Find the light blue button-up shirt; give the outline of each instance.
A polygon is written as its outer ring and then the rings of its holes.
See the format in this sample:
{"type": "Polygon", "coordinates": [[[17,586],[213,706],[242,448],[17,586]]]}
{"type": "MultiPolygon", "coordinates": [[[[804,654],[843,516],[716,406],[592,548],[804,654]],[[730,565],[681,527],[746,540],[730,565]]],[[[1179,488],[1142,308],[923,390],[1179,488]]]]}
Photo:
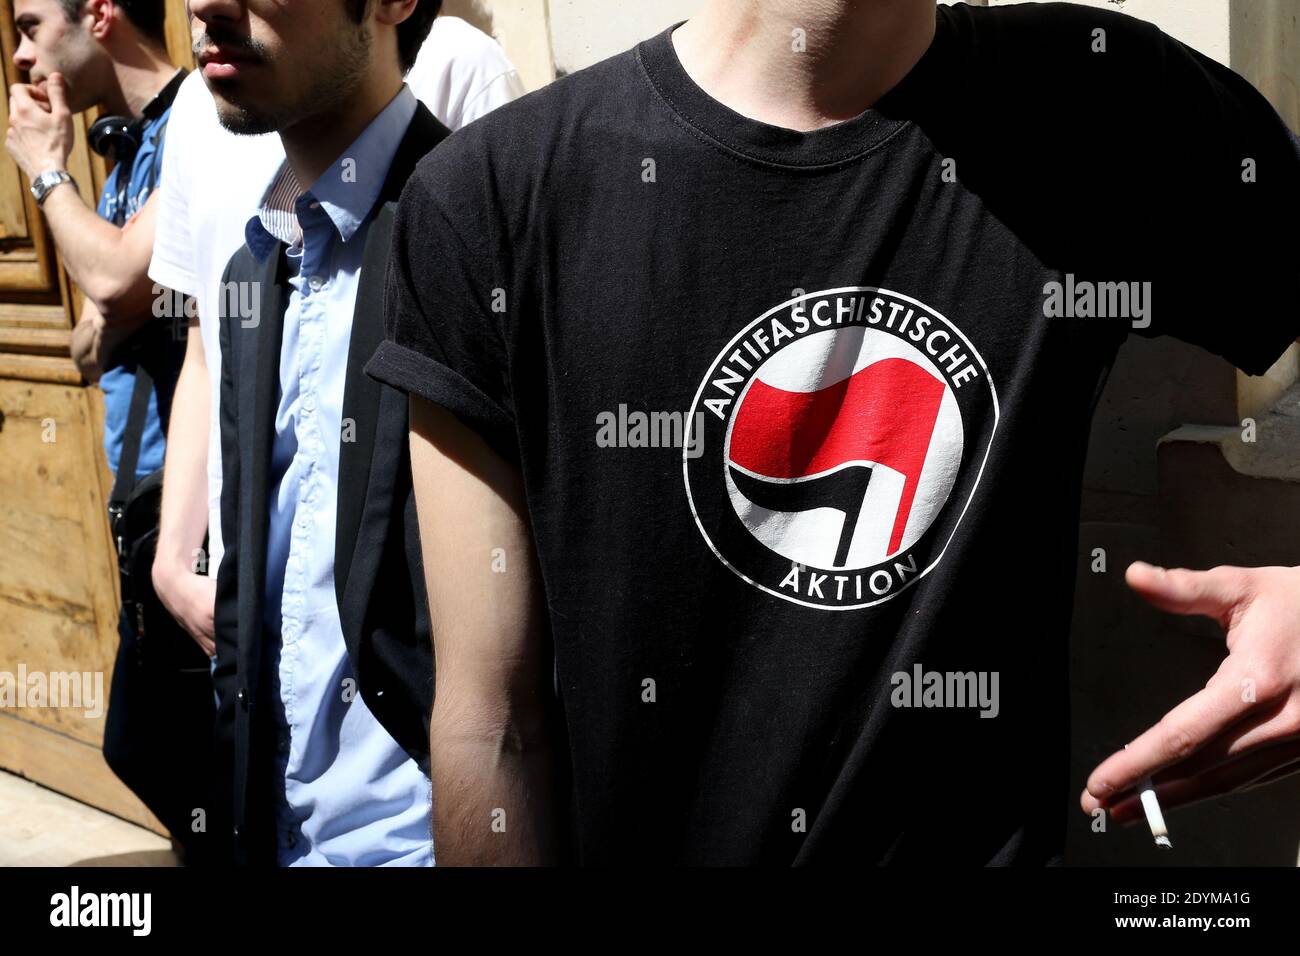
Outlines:
{"type": "Polygon", "coordinates": [[[280,636],[274,674],[278,688],[279,865],[433,865],[430,780],[373,716],[358,692],[339,619],[334,581],[336,514],[345,376],[354,309],[365,242],[380,189],[418,103],[406,85],[309,190],[301,191],[287,163],[268,189],[258,214],[248,221],[245,233],[251,252],[262,261],[284,240],[292,290],[287,301],[280,359],[280,389],[272,454],[265,623],[273,640],[280,636]]]}

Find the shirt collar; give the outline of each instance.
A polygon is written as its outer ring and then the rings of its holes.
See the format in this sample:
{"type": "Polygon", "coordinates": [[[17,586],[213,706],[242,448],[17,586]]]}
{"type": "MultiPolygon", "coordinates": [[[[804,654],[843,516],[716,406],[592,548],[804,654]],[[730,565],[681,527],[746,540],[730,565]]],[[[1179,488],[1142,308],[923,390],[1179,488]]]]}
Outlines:
{"type": "Polygon", "coordinates": [[[301,241],[303,224],[309,228],[327,219],[343,242],[349,241],[372,212],[395,154],[419,104],[408,85],[404,84],[398,93],[353,142],[308,189],[302,189],[286,159],[264,194],[256,213],[246,223],[245,236],[251,251],[262,262],[279,241],[293,247],[301,241]]]}

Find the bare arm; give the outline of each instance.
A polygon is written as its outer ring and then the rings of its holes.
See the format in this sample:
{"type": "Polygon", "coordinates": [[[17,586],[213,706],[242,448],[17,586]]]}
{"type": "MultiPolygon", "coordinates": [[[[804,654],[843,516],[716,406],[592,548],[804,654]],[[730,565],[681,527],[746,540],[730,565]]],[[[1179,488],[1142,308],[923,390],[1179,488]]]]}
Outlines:
{"type": "Polygon", "coordinates": [[[101,378],[105,358],[111,349],[109,341],[110,334],[106,328],[103,318],[91,300],[87,299],[83,303],[80,317],[72,331],[70,342],[70,355],[85,380],[93,384],[101,378]]]}
{"type": "MultiPolygon", "coordinates": [[[[122,228],[110,224],[84,203],[78,190],[65,183],[49,191],[42,208],[71,279],[95,305],[108,327],[137,326],[151,315],[152,284],[146,274],[152,252],[157,196],[151,196],[137,215],[122,228]]],[[[57,71],[50,74],[45,89],[28,84],[12,84],[9,88],[9,125],[5,147],[29,180],[46,171],[65,169],[74,139],[73,120],[67,103],[64,77],[57,71]]]]}
{"type": "Polygon", "coordinates": [[[185,357],[175,389],[165,455],[165,473],[158,540],[152,572],[154,587],[166,607],[210,657],[216,652],[212,632],[216,582],[196,566],[195,555],[202,547],[208,523],[208,477],[207,470],[210,405],[209,377],[198,319],[189,320],[185,357]]]}
{"type": "Polygon", "coordinates": [[[536,566],[519,473],[445,409],[411,397],[411,458],[436,661],[435,697],[430,726],[434,843],[438,865],[540,865],[558,862],[564,837],[557,797],[550,718],[551,686],[550,655],[539,571],[536,566]]]}
{"type": "Polygon", "coordinates": [[[62,260],[72,280],[95,305],[108,326],[131,330],[152,318],[153,282],[146,275],[152,253],[158,198],[156,189],[148,198],[138,214],[120,228],[101,218],[85,204],[76,190],[64,186],[55,189],[47,197],[43,207],[62,260]]]}

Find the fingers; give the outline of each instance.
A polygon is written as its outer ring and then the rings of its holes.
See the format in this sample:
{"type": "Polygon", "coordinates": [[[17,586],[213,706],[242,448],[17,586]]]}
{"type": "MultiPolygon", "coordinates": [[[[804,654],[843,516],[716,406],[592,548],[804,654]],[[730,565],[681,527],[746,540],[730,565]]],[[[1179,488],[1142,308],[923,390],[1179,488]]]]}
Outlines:
{"type": "MultiPolygon", "coordinates": [[[[1154,779],[1158,786],[1174,780],[1187,780],[1212,774],[1221,767],[1242,758],[1291,741],[1300,741],[1300,728],[1294,715],[1294,710],[1284,701],[1264,710],[1251,713],[1223,733],[1208,742],[1189,758],[1157,774],[1154,779]]],[[[1136,794],[1130,789],[1112,801],[1111,815],[1120,822],[1126,822],[1124,805],[1131,803],[1136,794]]]]}
{"type": "MultiPolygon", "coordinates": [[[[1292,739],[1239,756],[1210,770],[1193,775],[1185,774],[1178,770],[1171,774],[1161,775],[1154,780],[1156,795],[1164,809],[1185,806],[1215,796],[1268,783],[1300,770],[1300,739],[1292,739]]],[[[1120,824],[1132,823],[1143,818],[1144,814],[1138,796],[1131,793],[1115,804],[1110,811],[1111,819],[1120,824]]]]}
{"type": "Polygon", "coordinates": [[[1233,680],[1217,675],[1205,689],[1180,704],[1123,750],[1114,754],[1097,767],[1089,777],[1080,804],[1086,813],[1108,805],[1144,778],[1190,757],[1211,740],[1247,715],[1253,706],[1242,700],[1233,680]]]}
{"type": "Polygon", "coordinates": [[[1210,741],[1191,757],[1167,770],[1167,775],[1185,777],[1205,773],[1220,765],[1253,752],[1300,736],[1300,727],[1297,723],[1294,707],[1284,700],[1250,714],[1210,741]]]}
{"type": "MultiPolygon", "coordinates": [[[[15,84],[9,88],[8,111],[8,126],[6,140],[6,146],[16,158],[15,147],[21,148],[25,136],[32,131],[46,131],[50,125],[52,113],[44,95],[38,88],[25,84],[15,84]]],[[[60,118],[66,124],[71,122],[70,115],[60,118]]]]}
{"type": "Polygon", "coordinates": [[[15,113],[24,116],[31,115],[32,111],[39,109],[40,113],[47,115],[50,111],[48,95],[38,87],[28,84],[15,84],[10,87],[10,98],[9,102],[11,115],[15,113]]]}
{"type": "Polygon", "coordinates": [[[46,90],[47,97],[51,112],[57,115],[65,114],[69,112],[67,104],[65,79],[62,73],[52,72],[47,79],[46,90]]]}
{"type": "Polygon", "coordinates": [[[215,639],[213,620],[210,613],[205,616],[201,610],[196,617],[177,617],[178,621],[210,658],[215,655],[215,639]]]}
{"type": "Polygon", "coordinates": [[[216,655],[215,641],[215,624],[214,620],[215,608],[216,582],[215,578],[209,577],[201,577],[198,592],[202,607],[200,619],[201,623],[201,634],[200,643],[204,648],[210,658],[216,655]]]}
{"type": "Polygon", "coordinates": [[[34,106],[33,87],[27,84],[14,84],[10,87],[9,110],[12,123],[13,118],[20,117],[34,106]]]}
{"type": "Polygon", "coordinates": [[[1243,568],[1222,566],[1203,571],[1183,569],[1164,569],[1142,562],[1133,562],[1126,571],[1126,581],[1133,590],[1154,606],[1171,613],[1204,615],[1214,618],[1226,627],[1228,614],[1249,597],[1250,577],[1243,568]]]}
{"type": "Polygon", "coordinates": [[[210,644],[214,641],[215,634],[214,619],[210,610],[204,613],[200,620],[199,627],[199,633],[202,639],[210,644]]]}

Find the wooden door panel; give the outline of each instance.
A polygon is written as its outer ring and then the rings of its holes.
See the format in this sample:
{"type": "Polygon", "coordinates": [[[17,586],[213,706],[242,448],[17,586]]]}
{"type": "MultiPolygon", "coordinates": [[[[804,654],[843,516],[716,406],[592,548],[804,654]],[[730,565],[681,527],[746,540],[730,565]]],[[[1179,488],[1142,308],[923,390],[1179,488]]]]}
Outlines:
{"type": "MultiPolygon", "coordinates": [[[[85,385],[68,355],[70,330],[78,313],[82,294],[70,284],[28,184],[6,152],[0,151],[0,672],[83,673],[102,674],[104,712],[118,643],[117,563],[104,508],[111,481],[103,453],[103,397],[98,388],[85,385]]],[[[89,716],[84,707],[0,708],[0,767],[163,833],[161,825],[108,768],[101,753],[104,715],[89,716]]],[[[67,164],[87,205],[93,209],[106,175],[105,162],[88,148],[86,133],[98,112],[89,111],[74,118],[75,143],[67,164]]],[[[167,43],[176,65],[193,66],[184,0],[168,0],[167,43]]],[[[13,26],[13,0],[0,0],[0,69],[7,84],[25,81],[11,60],[18,39],[13,26]]],[[[0,97],[0,130],[7,126],[7,99],[0,97]]]]}
{"type": "MultiPolygon", "coordinates": [[[[29,673],[98,673],[106,694],[117,643],[116,575],[104,506],[105,468],[94,414],[85,389],[49,384],[0,380],[0,460],[7,464],[0,472],[0,555],[7,556],[0,564],[0,669],[11,674],[22,664],[29,673]]],[[[103,714],[87,715],[85,709],[21,708],[14,716],[91,744],[102,740],[103,714]]]]}
{"type": "MultiPolygon", "coordinates": [[[[6,151],[0,157],[0,296],[10,293],[33,295],[52,301],[58,301],[58,272],[50,242],[38,209],[28,190],[29,184],[6,151]]],[[[0,2],[0,53],[6,85],[26,81],[26,75],[19,72],[12,59],[17,41],[13,20],[12,0],[0,2]]],[[[8,96],[0,104],[0,119],[7,130],[8,123],[8,96]]]]}

